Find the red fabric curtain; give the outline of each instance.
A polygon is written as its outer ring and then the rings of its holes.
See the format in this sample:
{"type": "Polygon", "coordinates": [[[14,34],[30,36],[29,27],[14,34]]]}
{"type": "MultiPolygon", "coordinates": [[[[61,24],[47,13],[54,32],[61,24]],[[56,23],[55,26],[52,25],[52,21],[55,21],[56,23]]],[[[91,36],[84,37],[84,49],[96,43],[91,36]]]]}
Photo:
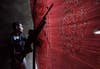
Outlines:
{"type": "Polygon", "coordinates": [[[46,10],[47,10],[47,7],[52,3],[54,3],[54,5],[47,17],[46,24],[43,30],[40,35],[40,37],[42,40],[43,44],[41,48],[37,48],[37,59],[38,69],[99,69],[100,67],[100,35],[96,35],[93,33],[96,29],[100,29],[100,1],[98,0],[31,0],[30,2],[32,10],[32,14],[34,23],[34,26],[37,27],[37,26],[46,10]]]}

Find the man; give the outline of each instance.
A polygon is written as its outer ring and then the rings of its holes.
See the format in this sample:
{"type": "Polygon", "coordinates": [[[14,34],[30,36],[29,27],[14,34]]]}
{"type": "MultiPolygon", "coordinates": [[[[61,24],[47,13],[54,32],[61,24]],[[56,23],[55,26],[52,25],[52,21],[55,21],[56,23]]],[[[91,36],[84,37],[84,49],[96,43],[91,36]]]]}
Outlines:
{"type": "Polygon", "coordinates": [[[11,65],[12,69],[26,69],[24,61],[24,56],[25,58],[26,54],[32,51],[31,46],[31,44],[28,44],[27,40],[24,34],[23,35],[23,31],[24,29],[22,24],[18,22],[14,22],[12,25],[13,31],[10,35],[9,39],[10,41],[10,46],[9,44],[10,50],[10,55],[12,60],[11,65]],[[26,45],[26,43],[27,43],[27,44],[26,45]]]}

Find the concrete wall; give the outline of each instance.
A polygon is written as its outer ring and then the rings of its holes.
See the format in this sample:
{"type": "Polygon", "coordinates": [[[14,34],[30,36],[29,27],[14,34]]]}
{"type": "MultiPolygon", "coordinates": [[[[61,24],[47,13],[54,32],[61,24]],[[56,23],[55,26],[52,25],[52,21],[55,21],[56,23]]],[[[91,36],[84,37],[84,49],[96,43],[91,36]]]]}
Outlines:
{"type": "MultiPolygon", "coordinates": [[[[9,69],[9,66],[8,62],[9,64],[8,57],[7,42],[7,38],[8,34],[12,31],[11,28],[11,23],[15,21],[20,21],[24,24],[25,30],[24,32],[27,34],[28,29],[33,28],[33,23],[31,18],[30,5],[29,0],[0,0],[0,69],[9,69]]],[[[30,55],[29,55],[26,57],[32,59],[32,58],[32,53],[30,58],[30,55]]],[[[31,61],[33,60],[29,60],[29,59],[26,61],[31,61]]],[[[32,62],[27,63],[30,64],[31,63],[32,65],[32,62]]],[[[30,68],[29,68],[27,69],[32,69],[30,68]]]]}

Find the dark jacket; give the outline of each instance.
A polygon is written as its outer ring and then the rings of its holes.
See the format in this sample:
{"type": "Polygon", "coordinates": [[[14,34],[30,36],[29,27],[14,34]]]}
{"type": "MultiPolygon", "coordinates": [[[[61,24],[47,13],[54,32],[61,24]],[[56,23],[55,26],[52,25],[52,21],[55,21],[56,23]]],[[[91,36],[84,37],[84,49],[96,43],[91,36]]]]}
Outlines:
{"type": "Polygon", "coordinates": [[[9,46],[10,50],[10,55],[12,59],[15,59],[21,62],[23,61],[23,59],[26,55],[28,53],[32,51],[31,46],[31,44],[27,44],[27,40],[24,34],[22,33],[16,35],[15,33],[11,33],[9,38],[10,44],[9,46]]]}

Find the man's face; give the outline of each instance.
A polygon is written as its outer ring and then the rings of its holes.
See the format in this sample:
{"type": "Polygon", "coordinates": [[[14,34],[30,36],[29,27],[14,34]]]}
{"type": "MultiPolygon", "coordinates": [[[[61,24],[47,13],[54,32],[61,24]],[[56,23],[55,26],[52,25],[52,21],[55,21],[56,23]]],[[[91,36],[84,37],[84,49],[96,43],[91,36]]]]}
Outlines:
{"type": "Polygon", "coordinates": [[[19,24],[17,27],[17,31],[19,32],[23,32],[24,29],[22,24],[19,24]]]}

